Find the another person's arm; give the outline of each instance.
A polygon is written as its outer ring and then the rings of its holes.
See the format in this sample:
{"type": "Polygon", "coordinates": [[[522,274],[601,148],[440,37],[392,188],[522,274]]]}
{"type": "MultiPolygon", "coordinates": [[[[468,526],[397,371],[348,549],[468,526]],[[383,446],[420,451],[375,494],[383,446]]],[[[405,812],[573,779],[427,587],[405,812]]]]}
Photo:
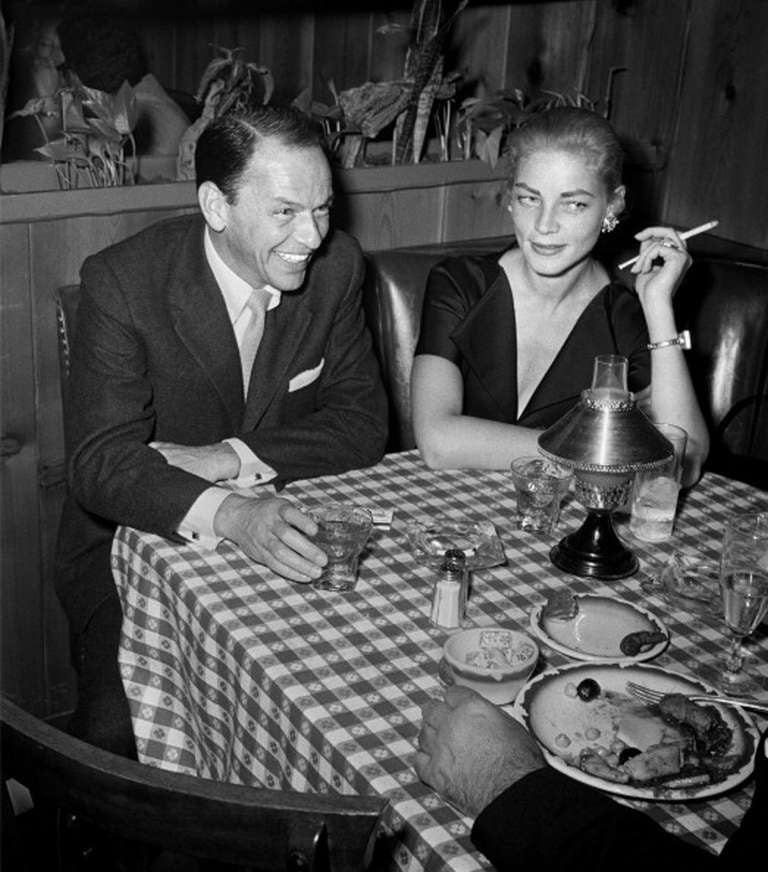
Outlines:
{"type": "Polygon", "coordinates": [[[515,869],[551,870],[557,872],[584,869],[601,872],[618,869],[628,872],[647,872],[652,868],[708,869],[717,867],[716,857],[665,832],[645,814],[622,806],[598,791],[577,782],[547,766],[535,741],[519,723],[470,689],[455,687],[447,689],[444,701],[431,700],[425,704],[415,764],[419,777],[465,814],[473,818],[472,840],[500,872],[515,869]]]}

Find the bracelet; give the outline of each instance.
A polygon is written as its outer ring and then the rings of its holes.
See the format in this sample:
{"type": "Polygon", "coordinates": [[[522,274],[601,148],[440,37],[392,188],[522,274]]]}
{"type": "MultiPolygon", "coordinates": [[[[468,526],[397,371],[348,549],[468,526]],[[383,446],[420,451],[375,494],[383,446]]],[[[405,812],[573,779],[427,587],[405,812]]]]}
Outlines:
{"type": "Polygon", "coordinates": [[[691,340],[689,330],[684,330],[675,337],[667,340],[657,342],[649,343],[646,346],[647,350],[655,350],[672,346],[678,346],[685,350],[691,350],[691,340]]]}

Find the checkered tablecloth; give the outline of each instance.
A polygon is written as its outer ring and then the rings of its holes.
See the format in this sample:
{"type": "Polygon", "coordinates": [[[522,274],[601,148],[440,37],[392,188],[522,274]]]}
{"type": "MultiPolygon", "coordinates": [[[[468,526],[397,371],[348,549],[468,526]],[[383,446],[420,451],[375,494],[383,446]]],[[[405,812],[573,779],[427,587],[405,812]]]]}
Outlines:
{"type": "MultiPolygon", "coordinates": [[[[125,618],[119,658],[142,762],[220,780],[304,791],[380,794],[391,800],[383,827],[392,839],[392,868],[412,870],[471,870],[489,867],[468,839],[471,823],[419,782],[411,765],[423,702],[442,690],[438,666],[447,632],[429,625],[433,571],[417,562],[404,534],[404,523],[445,513],[493,521],[504,546],[508,564],[475,573],[467,613],[469,623],[498,623],[527,630],[531,608],[565,583],[574,592],[597,592],[643,603],[666,622],[672,642],[655,663],[693,676],[703,658],[722,656],[726,639],[717,615],[705,618],[689,614],[641,591],[640,582],[678,546],[716,557],[728,513],[768,509],[768,493],[709,474],[685,497],[672,541],[652,546],[631,543],[642,564],[635,578],[607,583],[579,579],[554,568],[547,556],[552,543],[582,522],[586,511],[567,497],[555,537],[526,533],[515,528],[515,496],[508,476],[501,472],[428,470],[414,452],[387,456],[374,468],[292,484],[283,495],[307,507],[330,499],[395,510],[391,528],[374,530],[361,562],[358,588],[347,594],[324,592],[282,580],[225,541],[215,551],[175,543],[125,527],[118,529],[111,556],[125,618]]],[[[685,803],[634,803],[671,831],[718,851],[749,805],[750,784],[721,797],[685,803]]],[[[768,634],[764,625],[749,642],[748,670],[768,683],[768,634]]],[[[568,662],[566,657],[543,646],[539,670],[568,662]]]]}

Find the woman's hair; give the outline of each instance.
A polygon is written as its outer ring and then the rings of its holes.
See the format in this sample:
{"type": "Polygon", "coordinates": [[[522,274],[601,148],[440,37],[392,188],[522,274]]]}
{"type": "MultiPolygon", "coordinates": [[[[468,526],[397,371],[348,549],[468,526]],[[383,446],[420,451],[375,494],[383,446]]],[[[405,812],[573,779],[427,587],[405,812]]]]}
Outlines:
{"type": "Polygon", "coordinates": [[[508,146],[508,158],[510,166],[510,182],[514,180],[520,160],[539,150],[562,150],[583,156],[588,163],[594,167],[606,187],[606,192],[609,197],[622,182],[623,150],[617,135],[608,121],[593,111],[576,107],[557,107],[532,114],[511,133],[508,146]]]}
{"type": "Polygon", "coordinates": [[[234,203],[241,179],[255,150],[264,139],[275,138],[285,147],[302,148],[324,148],[320,132],[308,116],[292,108],[267,106],[257,108],[245,114],[229,113],[212,120],[202,132],[196,144],[195,155],[195,170],[197,187],[207,180],[215,183],[229,201],[234,203]]]}

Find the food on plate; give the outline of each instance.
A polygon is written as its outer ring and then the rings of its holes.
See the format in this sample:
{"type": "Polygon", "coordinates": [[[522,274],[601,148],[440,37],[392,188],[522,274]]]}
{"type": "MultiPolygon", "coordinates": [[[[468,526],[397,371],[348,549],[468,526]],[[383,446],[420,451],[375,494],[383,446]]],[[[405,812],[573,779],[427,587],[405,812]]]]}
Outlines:
{"type": "Polygon", "coordinates": [[[593,776],[616,783],[644,787],[674,788],[716,783],[743,764],[743,754],[730,753],[733,743],[733,731],[715,706],[695,703],[682,694],[666,694],[657,704],[647,703],[627,694],[601,688],[596,680],[587,676],[576,685],[569,681],[563,692],[577,708],[571,730],[557,734],[555,742],[558,754],[569,764],[593,776]]]}
{"type": "Polygon", "coordinates": [[[600,686],[594,679],[586,678],[580,682],[576,689],[577,694],[579,698],[585,701],[589,701],[596,698],[600,693],[600,686]]]}
{"type": "Polygon", "coordinates": [[[666,641],[666,635],[660,631],[654,631],[644,630],[630,633],[622,638],[619,646],[622,653],[628,656],[634,657],[649,650],[656,645],[666,641]]]}
{"type": "Polygon", "coordinates": [[[730,746],[732,739],[732,731],[724,721],[720,713],[714,706],[695,703],[682,694],[668,694],[661,699],[658,705],[661,715],[665,720],[678,722],[689,728],[695,743],[697,752],[704,756],[719,757],[723,756],[730,746]]]}
{"type": "Polygon", "coordinates": [[[568,621],[573,619],[578,614],[579,608],[578,600],[569,590],[558,590],[549,595],[541,613],[542,618],[563,621],[568,621]]]}

